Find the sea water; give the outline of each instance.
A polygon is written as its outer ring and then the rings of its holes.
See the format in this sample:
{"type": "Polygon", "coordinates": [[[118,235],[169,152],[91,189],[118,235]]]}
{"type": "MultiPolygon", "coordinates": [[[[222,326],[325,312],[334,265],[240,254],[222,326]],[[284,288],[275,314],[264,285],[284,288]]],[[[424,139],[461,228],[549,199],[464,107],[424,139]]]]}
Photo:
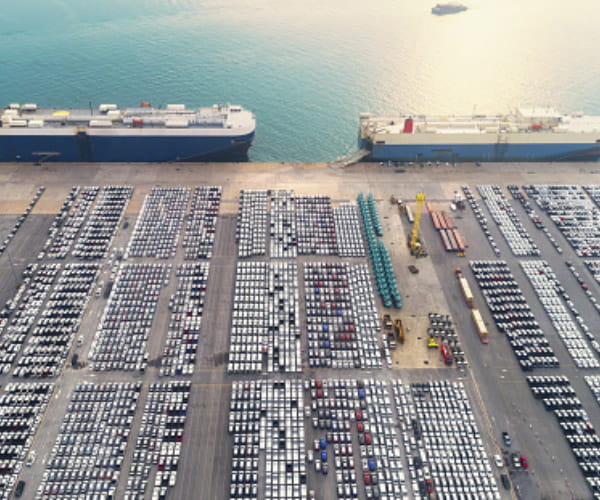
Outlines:
{"type": "Polygon", "coordinates": [[[506,113],[518,105],[552,106],[565,112],[582,110],[590,114],[600,114],[600,67],[598,63],[600,4],[595,0],[572,0],[567,3],[544,0],[462,0],[468,11],[438,18],[429,12],[436,0],[100,0],[21,0],[5,3],[0,11],[0,104],[32,102],[49,107],[83,107],[109,102],[128,107],[149,100],[154,106],[180,102],[190,106],[236,103],[256,112],[257,134],[249,159],[256,161],[329,161],[357,149],[358,115],[363,111],[392,115],[401,113],[436,114],[506,113]]]}

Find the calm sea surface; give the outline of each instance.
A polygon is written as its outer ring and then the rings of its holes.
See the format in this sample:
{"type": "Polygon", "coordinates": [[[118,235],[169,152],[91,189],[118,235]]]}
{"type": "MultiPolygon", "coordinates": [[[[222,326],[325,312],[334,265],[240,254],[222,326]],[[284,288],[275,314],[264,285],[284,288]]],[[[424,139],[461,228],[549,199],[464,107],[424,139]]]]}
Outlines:
{"type": "Polygon", "coordinates": [[[469,11],[439,18],[429,13],[436,0],[100,0],[23,0],[6,2],[0,10],[0,104],[32,102],[51,107],[86,107],[89,103],[114,102],[124,107],[146,101],[156,104],[179,103],[195,106],[232,102],[253,110],[257,117],[257,135],[249,156],[256,161],[317,161],[334,159],[355,149],[359,112],[364,111],[393,115],[402,112],[434,114],[504,112],[518,105],[551,105],[565,112],[580,110],[600,115],[600,2],[596,0],[463,0],[469,11]]]}

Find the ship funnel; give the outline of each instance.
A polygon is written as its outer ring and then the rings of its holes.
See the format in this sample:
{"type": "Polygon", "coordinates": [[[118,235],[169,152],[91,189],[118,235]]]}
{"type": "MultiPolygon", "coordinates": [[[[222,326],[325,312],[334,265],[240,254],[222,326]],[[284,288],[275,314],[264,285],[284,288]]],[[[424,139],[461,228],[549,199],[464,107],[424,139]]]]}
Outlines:
{"type": "Polygon", "coordinates": [[[410,117],[405,119],[404,124],[403,133],[413,133],[413,121],[412,117],[410,117]]]}

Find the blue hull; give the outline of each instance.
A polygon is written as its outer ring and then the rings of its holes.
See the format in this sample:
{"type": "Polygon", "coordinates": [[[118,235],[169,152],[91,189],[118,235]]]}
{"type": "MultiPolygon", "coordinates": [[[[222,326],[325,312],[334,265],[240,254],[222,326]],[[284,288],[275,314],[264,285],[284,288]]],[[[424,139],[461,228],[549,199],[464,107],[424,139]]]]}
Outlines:
{"type": "Polygon", "coordinates": [[[593,161],[600,158],[600,143],[576,144],[569,143],[555,144],[504,144],[418,145],[377,145],[365,141],[360,146],[371,151],[368,160],[379,161],[393,160],[402,161],[450,161],[454,162],[471,161],[593,161]]]}
{"type": "Polygon", "coordinates": [[[239,136],[220,137],[202,136],[198,137],[178,136],[135,137],[127,136],[91,136],[84,133],[65,136],[0,136],[0,162],[13,162],[17,161],[34,162],[40,160],[62,162],[158,162],[181,161],[247,161],[247,154],[255,133],[239,136]]]}

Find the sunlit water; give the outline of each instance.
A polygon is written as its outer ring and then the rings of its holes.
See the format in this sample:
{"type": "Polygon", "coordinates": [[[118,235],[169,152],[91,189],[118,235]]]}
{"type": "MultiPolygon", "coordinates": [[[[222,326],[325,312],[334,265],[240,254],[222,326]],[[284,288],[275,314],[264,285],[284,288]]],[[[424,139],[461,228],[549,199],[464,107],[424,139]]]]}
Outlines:
{"type": "Polygon", "coordinates": [[[249,156],[256,161],[328,161],[355,149],[359,115],[362,110],[391,115],[402,112],[434,114],[504,112],[518,105],[550,105],[566,112],[579,110],[600,115],[600,66],[598,62],[600,5],[597,0],[463,0],[470,10],[456,15],[437,17],[429,13],[436,0],[171,0],[23,0],[5,3],[0,11],[0,103],[31,102],[53,107],[76,107],[110,101],[125,106],[147,101],[157,104],[182,103],[193,106],[232,102],[253,110],[257,117],[257,135],[249,156]]]}

